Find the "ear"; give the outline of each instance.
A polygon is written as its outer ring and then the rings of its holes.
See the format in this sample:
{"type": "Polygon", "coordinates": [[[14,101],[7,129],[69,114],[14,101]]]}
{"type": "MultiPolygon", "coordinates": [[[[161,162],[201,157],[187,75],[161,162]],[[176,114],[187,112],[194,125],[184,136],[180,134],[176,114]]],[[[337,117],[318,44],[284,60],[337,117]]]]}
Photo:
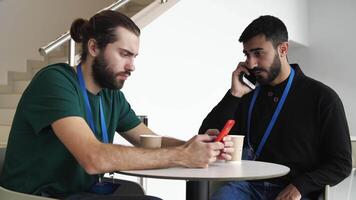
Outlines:
{"type": "Polygon", "coordinates": [[[97,48],[97,43],[95,39],[89,39],[88,42],[88,52],[92,57],[96,57],[99,53],[99,48],[97,48]]]}
{"type": "Polygon", "coordinates": [[[278,50],[279,52],[280,57],[286,57],[288,53],[289,46],[288,42],[282,42],[279,46],[278,50]]]}

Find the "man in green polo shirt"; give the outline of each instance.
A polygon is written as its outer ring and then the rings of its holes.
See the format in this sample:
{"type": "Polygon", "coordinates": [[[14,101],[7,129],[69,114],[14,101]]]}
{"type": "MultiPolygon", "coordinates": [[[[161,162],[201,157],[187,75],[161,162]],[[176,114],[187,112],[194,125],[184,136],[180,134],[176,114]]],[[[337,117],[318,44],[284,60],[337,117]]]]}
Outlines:
{"type": "MultiPolygon", "coordinates": [[[[77,42],[82,43],[81,63],[74,68],[66,64],[55,64],[44,68],[37,73],[25,91],[18,105],[9,137],[5,162],[2,174],[0,178],[0,185],[6,188],[20,192],[59,198],[70,198],[81,193],[85,196],[95,193],[103,189],[100,181],[100,174],[119,170],[161,168],[177,166],[194,167],[206,167],[209,163],[214,162],[221,151],[226,151],[221,155],[225,159],[230,159],[231,142],[211,142],[214,137],[208,134],[197,136],[186,142],[171,138],[163,137],[162,144],[163,148],[154,150],[112,144],[115,131],[119,132],[122,136],[135,145],[139,144],[140,133],[155,134],[139,120],[120,90],[126,80],[135,69],[133,63],[138,53],[140,30],[129,18],[117,12],[111,11],[104,11],[93,16],[90,20],[78,19],[74,21],[71,27],[71,36],[77,42]]],[[[216,134],[217,130],[209,130],[211,134],[216,134]]]]}

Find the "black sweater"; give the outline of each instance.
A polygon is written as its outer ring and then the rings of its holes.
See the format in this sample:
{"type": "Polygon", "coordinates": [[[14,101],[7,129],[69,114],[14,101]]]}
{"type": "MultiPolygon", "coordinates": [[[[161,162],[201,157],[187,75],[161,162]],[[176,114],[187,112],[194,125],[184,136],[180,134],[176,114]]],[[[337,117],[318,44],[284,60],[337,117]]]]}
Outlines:
{"type": "MultiPolygon", "coordinates": [[[[307,196],[312,193],[322,190],[327,185],[334,185],[340,182],[349,175],[352,166],[351,161],[351,145],[347,121],[341,100],[333,90],[320,82],[305,76],[297,65],[292,65],[296,72],[289,94],[273,128],[270,135],[263,148],[261,154],[257,160],[271,162],[281,164],[290,167],[291,171],[286,176],[268,181],[284,185],[291,183],[296,186],[303,196],[307,196]]],[[[248,108],[252,97],[253,91],[245,95],[241,98],[233,97],[229,91],[219,103],[208,115],[204,120],[200,128],[199,133],[204,133],[207,129],[214,128],[221,130],[227,119],[235,119],[237,123],[229,133],[236,134],[246,135],[247,129],[247,122],[248,108]]],[[[263,85],[261,89],[253,110],[251,120],[250,140],[255,152],[273,114],[287,82],[287,80],[276,86],[263,85]]]]}

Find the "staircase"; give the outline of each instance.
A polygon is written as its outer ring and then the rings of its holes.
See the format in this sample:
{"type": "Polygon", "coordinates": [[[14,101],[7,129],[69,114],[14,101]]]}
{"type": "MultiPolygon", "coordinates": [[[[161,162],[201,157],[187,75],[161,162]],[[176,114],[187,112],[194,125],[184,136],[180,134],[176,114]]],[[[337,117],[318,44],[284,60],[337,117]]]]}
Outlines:
{"type": "MultiPolygon", "coordinates": [[[[27,68],[26,72],[22,72],[8,71],[8,83],[5,85],[0,85],[0,147],[4,147],[6,146],[13,118],[16,111],[16,108],[23,92],[26,88],[35,74],[42,68],[50,64],[61,62],[65,62],[68,63],[68,44],[65,44],[45,56],[43,60],[27,60],[27,68]]],[[[166,3],[162,4],[162,0],[132,0],[117,10],[132,18],[140,28],[142,28],[179,1],[177,0],[171,0],[166,3]]],[[[76,55],[78,55],[79,49],[80,49],[78,44],[76,50],[76,55]]],[[[79,60],[77,56],[75,60],[79,60]]]]}
{"type": "Polygon", "coordinates": [[[8,72],[8,85],[0,85],[0,147],[5,146],[7,142],[12,122],[16,109],[18,103],[24,90],[25,90],[32,78],[40,69],[48,64],[57,62],[61,60],[65,62],[66,58],[64,57],[53,57],[53,59],[44,59],[43,61],[35,60],[27,60],[27,68],[26,72],[16,72],[12,71],[8,72]]]}

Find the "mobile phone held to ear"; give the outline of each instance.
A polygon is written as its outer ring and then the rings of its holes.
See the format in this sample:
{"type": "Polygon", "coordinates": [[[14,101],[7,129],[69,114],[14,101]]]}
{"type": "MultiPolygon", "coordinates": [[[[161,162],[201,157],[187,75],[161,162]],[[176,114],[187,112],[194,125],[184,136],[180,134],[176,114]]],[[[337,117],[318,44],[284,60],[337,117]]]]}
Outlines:
{"type": "Polygon", "coordinates": [[[241,72],[240,77],[240,82],[247,86],[251,89],[254,90],[256,88],[257,84],[257,82],[256,77],[251,74],[249,75],[244,72],[241,72]]]}
{"type": "Polygon", "coordinates": [[[227,135],[228,135],[228,134],[233,126],[234,126],[235,122],[235,120],[228,120],[222,130],[217,137],[218,138],[215,138],[214,142],[218,142],[222,141],[223,138],[227,135]]]}

